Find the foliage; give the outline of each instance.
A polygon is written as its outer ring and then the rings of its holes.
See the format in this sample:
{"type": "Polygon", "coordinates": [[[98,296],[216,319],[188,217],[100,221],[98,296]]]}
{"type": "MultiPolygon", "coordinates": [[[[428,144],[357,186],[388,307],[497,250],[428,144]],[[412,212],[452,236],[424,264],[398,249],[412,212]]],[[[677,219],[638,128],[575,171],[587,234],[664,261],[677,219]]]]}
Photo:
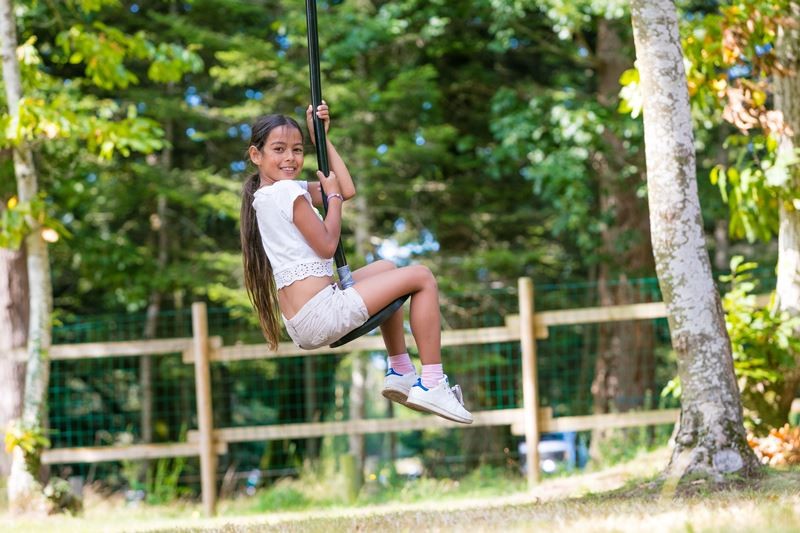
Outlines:
{"type": "MultiPolygon", "coordinates": [[[[705,130],[719,129],[723,139],[722,148],[709,172],[711,183],[717,187],[730,213],[729,233],[732,237],[767,241],[778,233],[778,206],[783,198],[796,198],[800,190],[789,179],[791,165],[797,164],[797,157],[789,155],[777,156],[778,137],[788,132],[780,113],[770,108],[770,78],[793,74],[776,59],[775,42],[778,26],[794,24],[787,17],[788,1],[764,2],[760,0],[740,0],[735,2],[715,4],[710,9],[706,3],[687,3],[681,29],[686,71],[694,117],[700,138],[706,135],[705,130]],[[720,123],[732,126],[720,128],[720,123]]],[[[641,105],[636,69],[630,69],[620,79],[622,101],[619,111],[637,116],[641,105]]],[[[789,209],[799,208],[789,203],[789,209]]]]}
{"type": "Polygon", "coordinates": [[[192,493],[191,489],[180,485],[180,477],[184,472],[187,461],[187,457],[176,457],[172,458],[161,458],[157,460],[147,468],[144,481],[140,480],[142,461],[123,461],[121,474],[130,490],[143,492],[145,501],[151,505],[160,505],[172,503],[181,497],[192,493]]]}
{"type": "Polygon", "coordinates": [[[598,441],[587,468],[592,471],[602,470],[609,467],[633,460],[637,457],[664,446],[668,441],[674,429],[674,424],[663,424],[656,426],[645,426],[634,428],[605,430],[602,439],[598,433],[598,441]]]}
{"type": "Polygon", "coordinates": [[[67,480],[57,477],[52,477],[43,490],[43,494],[47,499],[49,508],[48,514],[67,512],[72,515],[76,515],[82,511],[83,507],[82,499],[72,491],[72,488],[67,480]]]}
{"type": "MultiPolygon", "coordinates": [[[[117,99],[99,97],[91,92],[92,86],[113,90],[139,81],[124,68],[125,51],[110,36],[122,41],[127,37],[113,28],[100,26],[97,32],[85,32],[77,25],[56,36],[56,44],[41,43],[41,36],[31,35],[19,48],[18,53],[23,81],[23,96],[20,101],[17,115],[12,119],[9,114],[0,115],[0,146],[9,147],[24,142],[35,147],[42,143],[76,140],[85,142],[88,150],[103,159],[111,159],[117,151],[126,157],[133,151],[148,153],[163,146],[160,138],[163,132],[154,121],[140,116],[135,106],[120,106],[117,99]],[[53,73],[56,68],[83,62],[87,62],[86,74],[89,78],[71,77],[66,81],[53,73]],[[92,39],[91,49],[74,50],[71,39],[92,39]],[[44,60],[36,44],[49,51],[51,46],[59,46],[64,54],[48,53],[48,61],[44,60]],[[113,59],[103,55],[112,53],[113,59]]],[[[181,73],[187,70],[197,70],[200,66],[197,56],[188,55],[183,62],[170,61],[174,71],[181,73]]],[[[154,46],[139,35],[136,40],[136,46],[145,48],[154,46]]],[[[155,51],[152,55],[137,53],[135,58],[157,60],[155,51]]]]}
{"type": "Polygon", "coordinates": [[[783,198],[795,198],[798,194],[797,185],[789,181],[789,167],[797,162],[795,157],[777,156],[778,137],[788,132],[781,113],[770,108],[770,78],[791,75],[787,67],[779,62],[774,48],[778,27],[793,23],[786,17],[789,1],[764,2],[757,0],[738,0],[708,13],[696,13],[684,23],[682,44],[687,61],[687,74],[693,106],[704,115],[702,120],[706,125],[714,118],[720,118],[736,128],[728,134],[723,146],[727,151],[728,162],[716,164],[710,174],[711,183],[718,186],[723,200],[730,206],[730,235],[740,238],[768,240],[778,232],[778,206],[783,198]]]}
{"type": "MultiPolygon", "coordinates": [[[[182,496],[191,493],[191,489],[180,485],[180,477],[184,473],[187,463],[187,457],[174,457],[172,458],[160,458],[153,462],[131,461],[122,461],[121,475],[125,480],[129,489],[144,492],[146,502],[151,505],[161,505],[173,502],[182,496]],[[140,478],[144,469],[144,480],[140,478]]],[[[177,441],[186,441],[186,426],[182,424],[177,441]]],[[[130,433],[126,433],[114,439],[123,442],[130,438],[130,433]]]]}
{"type": "Polygon", "coordinates": [[[711,169],[710,182],[718,187],[723,201],[729,205],[730,213],[729,232],[738,238],[745,237],[751,242],[759,239],[767,241],[778,232],[778,207],[785,179],[769,179],[769,176],[786,175],[786,165],[776,160],[777,143],[774,137],[765,137],[761,135],[744,136],[740,135],[730,135],[723,146],[730,149],[735,163],[730,167],[720,164],[711,169]]]}
{"type": "Polygon", "coordinates": [[[5,443],[6,451],[10,453],[15,447],[19,447],[27,454],[34,454],[50,445],[50,441],[45,435],[41,427],[27,427],[19,421],[13,421],[5,431],[5,443]]]}
{"type": "Polygon", "coordinates": [[[46,448],[50,446],[50,441],[46,436],[44,429],[39,426],[29,426],[25,424],[20,420],[12,420],[5,430],[5,435],[4,439],[6,451],[10,453],[17,447],[23,452],[28,471],[33,473],[38,472],[40,464],[42,451],[46,448]]]}
{"type": "Polygon", "coordinates": [[[723,298],[723,306],[726,312],[726,325],[731,342],[735,368],[742,397],[746,425],[757,433],[764,433],[771,428],[780,427],[787,421],[788,408],[794,395],[794,390],[786,390],[785,385],[791,374],[797,371],[797,362],[794,356],[800,349],[800,340],[795,333],[800,325],[800,317],[792,317],[786,312],[777,313],[768,306],[758,306],[754,293],[758,285],[749,273],[758,266],[754,263],[745,263],[740,255],[731,260],[731,274],[721,277],[722,282],[730,283],[730,288],[723,298]]]}
{"type": "Polygon", "coordinates": [[[34,219],[38,224],[46,240],[52,242],[58,239],[59,235],[69,237],[69,233],[60,221],[47,215],[47,208],[44,195],[40,194],[38,198],[28,202],[19,202],[16,197],[12,197],[7,203],[7,208],[0,212],[0,247],[18,250],[26,236],[30,232],[29,219],[34,219]]]}
{"type": "Polygon", "coordinates": [[[296,510],[308,508],[313,505],[315,507],[319,506],[322,502],[310,500],[308,496],[290,483],[286,483],[289,480],[277,483],[272,487],[268,489],[259,491],[256,497],[257,501],[255,508],[263,512],[270,512],[276,510],[296,510]]]}
{"type": "MultiPolygon", "coordinates": [[[[410,479],[395,476],[386,476],[382,473],[370,474],[355,503],[359,505],[373,505],[381,503],[407,503],[429,501],[432,493],[440,501],[471,497],[490,497],[524,490],[526,481],[520,475],[501,468],[483,466],[473,470],[467,475],[459,479],[445,478],[434,479],[426,477],[410,479]]],[[[347,504],[341,489],[341,479],[335,475],[322,475],[313,472],[304,474],[299,478],[283,478],[271,486],[259,490],[252,500],[239,501],[249,512],[266,512],[328,508],[347,504]]]]}
{"type": "MultiPolygon", "coordinates": [[[[445,290],[514,285],[518,275],[534,273],[543,281],[584,274],[600,262],[616,258],[615,250],[598,252],[598,239],[613,223],[612,215],[598,207],[598,184],[593,175],[597,157],[608,149],[604,132],[626,139],[620,180],[635,176],[640,125],[597,102],[595,55],[598,22],[614,18],[616,31],[626,40],[624,3],[461,0],[455,3],[410,1],[377,3],[319,3],[323,88],[334,114],[332,137],[347,160],[368,207],[348,209],[343,240],[354,267],[385,254],[400,261],[423,260],[433,265],[445,290]],[[354,241],[356,230],[369,234],[354,241]]],[[[75,237],[72,243],[61,242],[52,248],[56,307],[80,314],[91,309],[138,312],[158,294],[164,307],[179,307],[193,295],[248,309],[242,294],[237,225],[240,182],[249,170],[242,155],[253,117],[272,110],[296,114],[308,101],[304,16],[295,3],[271,0],[264,5],[223,0],[128,5],[110,0],[67,3],[28,2],[20,12],[26,89],[32,92],[17,134],[39,148],[38,166],[56,216],[75,237]],[[166,198],[166,211],[157,216],[159,198],[166,198]]],[[[617,247],[625,248],[641,236],[635,231],[620,237],[617,247]]]]}
{"type": "Polygon", "coordinates": [[[202,60],[189,49],[174,44],[150,42],[143,31],[130,35],[100,22],[95,22],[90,28],[78,23],[56,37],[56,43],[63,55],[60,61],[66,61],[71,64],[85,64],[86,78],[98,87],[108,90],[124,89],[133,84],[138,84],[140,80],[125,64],[126,60],[145,60],[149,63],[147,74],[151,80],[162,83],[179,81],[186,73],[199,71],[202,67],[202,60]]]}
{"type": "Polygon", "coordinates": [[[183,494],[188,490],[179,486],[180,477],[186,465],[186,457],[177,457],[170,460],[165,458],[159,459],[156,463],[154,472],[148,471],[148,476],[145,487],[147,495],[147,502],[151,504],[161,504],[171,502],[183,494]]]}
{"type": "Polygon", "coordinates": [[[767,99],[765,79],[774,74],[786,74],[786,68],[777,61],[774,48],[778,25],[789,23],[785,15],[788,11],[788,0],[765,2],[758,0],[739,0],[734,2],[720,4],[718,8],[705,12],[701,10],[690,10],[683,23],[683,48],[688,61],[687,75],[690,93],[704,110],[712,113],[721,103],[724,107],[723,117],[743,132],[758,126],[768,131],[779,131],[781,126],[774,112],[769,112],[765,106],[767,99]]]}
{"type": "Polygon", "coordinates": [[[760,438],[750,433],[747,437],[748,443],[755,452],[761,462],[770,466],[783,466],[800,464],[800,427],[792,427],[788,424],[784,424],[781,428],[772,428],[767,436],[760,438]]]}

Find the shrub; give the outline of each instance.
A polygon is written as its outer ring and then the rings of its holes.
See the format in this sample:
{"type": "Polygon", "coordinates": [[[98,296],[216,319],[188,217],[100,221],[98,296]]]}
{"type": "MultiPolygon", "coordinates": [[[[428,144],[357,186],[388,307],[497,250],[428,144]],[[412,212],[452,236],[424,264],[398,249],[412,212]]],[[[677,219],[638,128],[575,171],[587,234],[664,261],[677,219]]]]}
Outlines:
{"type": "Polygon", "coordinates": [[[746,425],[757,434],[764,435],[772,428],[783,426],[787,421],[798,380],[796,354],[800,353],[800,338],[795,333],[800,327],[800,317],[791,317],[787,312],[778,313],[769,306],[759,306],[753,293],[758,286],[749,272],[758,266],[754,263],[745,263],[740,255],[731,260],[731,274],[720,278],[724,282],[732,284],[730,290],[723,298],[727,329],[731,342],[735,369],[742,398],[746,425]]]}

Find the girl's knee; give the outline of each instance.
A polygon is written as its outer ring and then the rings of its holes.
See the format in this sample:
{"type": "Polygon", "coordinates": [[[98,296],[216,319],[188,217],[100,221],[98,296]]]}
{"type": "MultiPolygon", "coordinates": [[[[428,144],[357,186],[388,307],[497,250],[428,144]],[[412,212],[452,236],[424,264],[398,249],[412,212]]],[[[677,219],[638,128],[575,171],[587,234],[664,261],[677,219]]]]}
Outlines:
{"type": "Polygon", "coordinates": [[[429,267],[422,265],[415,265],[412,267],[410,267],[415,269],[415,273],[422,285],[436,289],[437,287],[437,283],[435,277],[429,267]]]}
{"type": "Polygon", "coordinates": [[[375,263],[378,269],[383,272],[386,271],[396,270],[397,268],[396,264],[389,260],[385,259],[381,259],[375,263]]]}

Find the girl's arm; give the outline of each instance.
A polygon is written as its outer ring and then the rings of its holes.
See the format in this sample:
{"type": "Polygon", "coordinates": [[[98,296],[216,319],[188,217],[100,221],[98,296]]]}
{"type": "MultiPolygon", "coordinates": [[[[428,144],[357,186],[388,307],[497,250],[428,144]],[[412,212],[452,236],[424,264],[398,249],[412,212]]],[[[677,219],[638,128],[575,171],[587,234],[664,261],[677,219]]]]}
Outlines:
{"type": "MultiPolygon", "coordinates": [[[[326,134],[326,147],[327,147],[330,170],[336,175],[339,186],[338,192],[346,199],[352,198],[356,192],[354,183],[345,163],[328,136],[326,134]]],[[[317,108],[317,114],[323,122],[326,133],[328,132],[330,125],[330,117],[328,105],[324,102],[317,108]]],[[[309,183],[308,189],[312,197],[313,204],[317,206],[322,205],[322,195],[319,183],[309,183]]],[[[315,143],[314,127],[314,123],[312,115],[312,106],[308,106],[306,116],[308,128],[312,142],[315,143]]],[[[330,194],[334,191],[326,190],[326,194],[330,194]]]]}
{"type": "MultiPolygon", "coordinates": [[[[320,219],[318,215],[307,202],[298,197],[293,206],[293,222],[315,253],[325,259],[332,258],[338,245],[341,229],[342,207],[343,200],[337,197],[331,198],[328,203],[328,210],[324,219],[320,219]]],[[[327,194],[341,194],[336,173],[331,172],[326,179],[321,171],[317,171],[319,179],[324,180],[327,194]]],[[[309,183],[309,192],[312,188],[309,183]]],[[[316,186],[319,190],[319,182],[316,186]]]]}

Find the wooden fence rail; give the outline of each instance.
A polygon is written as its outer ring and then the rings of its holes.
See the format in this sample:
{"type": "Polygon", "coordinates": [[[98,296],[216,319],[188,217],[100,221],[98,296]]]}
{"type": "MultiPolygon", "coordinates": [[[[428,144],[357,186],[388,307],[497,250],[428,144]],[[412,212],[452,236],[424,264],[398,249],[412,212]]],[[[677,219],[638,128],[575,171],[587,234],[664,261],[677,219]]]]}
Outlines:
{"type": "MultiPolygon", "coordinates": [[[[221,337],[208,337],[205,304],[194,304],[193,309],[193,337],[142,341],[70,344],[52,346],[50,353],[52,359],[73,359],[181,353],[183,362],[195,365],[199,428],[188,432],[188,442],[178,443],[52,449],[44,451],[43,462],[47,464],[146,459],[181,456],[200,456],[203,503],[207,514],[215,513],[216,455],[227,453],[228,443],[259,440],[319,437],[334,435],[378,433],[461,426],[434,416],[421,416],[410,419],[374,419],[224,428],[213,428],[209,365],[218,362],[342,353],[384,349],[382,339],[375,335],[362,337],[342,347],[301,350],[291,343],[281,343],[274,352],[262,344],[223,346],[221,337]]],[[[515,434],[524,435],[527,443],[538,443],[541,433],[664,424],[677,422],[679,410],[661,410],[569,417],[553,417],[550,410],[538,408],[536,344],[533,340],[547,338],[549,327],[567,325],[662,318],[666,316],[666,307],[661,302],[553,311],[535,312],[533,284],[527,277],[519,280],[519,314],[506,316],[505,326],[447,331],[442,332],[442,346],[456,346],[511,342],[521,342],[523,401],[523,408],[475,412],[472,427],[508,425],[515,434]]],[[[537,445],[529,445],[528,464],[537,465],[537,445]]],[[[528,468],[529,483],[538,482],[539,468],[528,468]]],[[[17,350],[13,356],[25,360],[25,350],[17,350]]],[[[409,346],[415,345],[410,334],[407,339],[409,346]]],[[[763,295],[758,301],[762,304],[767,300],[763,295]]]]}

